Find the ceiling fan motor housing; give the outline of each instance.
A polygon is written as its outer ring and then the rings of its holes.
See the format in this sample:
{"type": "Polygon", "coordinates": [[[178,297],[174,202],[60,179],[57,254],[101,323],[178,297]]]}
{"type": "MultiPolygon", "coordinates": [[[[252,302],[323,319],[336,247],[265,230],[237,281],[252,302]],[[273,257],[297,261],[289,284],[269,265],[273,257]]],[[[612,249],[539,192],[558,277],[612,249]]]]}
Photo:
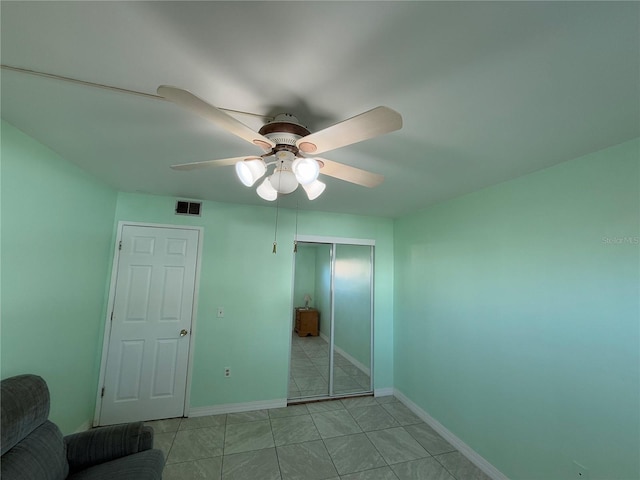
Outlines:
{"type": "Polygon", "coordinates": [[[295,145],[297,140],[310,134],[310,130],[298,123],[298,119],[294,116],[289,114],[278,114],[272,122],[265,124],[258,132],[276,143],[275,151],[279,150],[278,146],[283,145],[294,146],[295,150],[294,155],[298,153],[297,148],[295,145]]]}
{"type": "MultiPolygon", "coordinates": [[[[260,134],[277,144],[267,155],[275,157],[276,165],[274,172],[269,178],[269,182],[278,193],[286,194],[291,193],[298,187],[299,183],[297,176],[293,171],[293,163],[299,155],[299,149],[296,143],[299,139],[308,136],[310,133],[308,129],[299,123],[297,118],[290,114],[278,114],[272,122],[266,124],[259,131],[260,134]]],[[[324,165],[321,162],[317,161],[319,169],[324,165]]]]}

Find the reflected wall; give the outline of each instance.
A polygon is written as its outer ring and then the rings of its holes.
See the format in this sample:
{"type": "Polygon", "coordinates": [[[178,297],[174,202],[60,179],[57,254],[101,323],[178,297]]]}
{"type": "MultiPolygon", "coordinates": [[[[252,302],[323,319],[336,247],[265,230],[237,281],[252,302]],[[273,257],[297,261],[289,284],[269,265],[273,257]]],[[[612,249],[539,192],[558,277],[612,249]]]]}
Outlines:
{"type": "Polygon", "coordinates": [[[289,400],[358,394],[372,391],[371,373],[372,369],[373,273],[373,246],[332,243],[298,242],[294,272],[292,337],[289,400]],[[300,329],[296,327],[296,317],[317,318],[317,333],[308,325],[300,329]]]}

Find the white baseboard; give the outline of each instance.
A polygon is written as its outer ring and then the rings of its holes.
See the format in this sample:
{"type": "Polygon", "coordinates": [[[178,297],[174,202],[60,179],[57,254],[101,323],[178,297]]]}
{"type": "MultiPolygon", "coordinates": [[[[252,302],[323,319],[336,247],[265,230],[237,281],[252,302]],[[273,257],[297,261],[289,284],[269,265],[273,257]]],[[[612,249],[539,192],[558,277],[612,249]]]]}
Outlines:
{"type": "Polygon", "coordinates": [[[356,359],[340,348],[334,345],[334,351],[342,356],[364,373],[365,375],[370,376],[370,369],[356,359]]]}
{"type": "Polygon", "coordinates": [[[233,413],[278,408],[282,408],[287,406],[287,398],[283,399],[279,399],[241,403],[226,404],[202,407],[190,407],[188,415],[190,417],[197,417],[233,413]]]}
{"type": "Polygon", "coordinates": [[[402,403],[432,428],[469,460],[493,480],[510,480],[506,476],[444,426],[413,402],[400,391],[395,388],[394,394],[402,403]]]}
{"type": "Polygon", "coordinates": [[[394,395],[394,389],[391,387],[386,387],[388,388],[384,388],[374,389],[374,396],[377,397],[391,396],[394,395]]]}
{"type": "MultiPolygon", "coordinates": [[[[360,370],[368,376],[370,376],[370,368],[367,367],[338,346],[334,345],[334,351],[339,354],[345,358],[360,370]]],[[[320,336],[329,344],[329,338],[324,334],[320,331],[320,336]]]]}

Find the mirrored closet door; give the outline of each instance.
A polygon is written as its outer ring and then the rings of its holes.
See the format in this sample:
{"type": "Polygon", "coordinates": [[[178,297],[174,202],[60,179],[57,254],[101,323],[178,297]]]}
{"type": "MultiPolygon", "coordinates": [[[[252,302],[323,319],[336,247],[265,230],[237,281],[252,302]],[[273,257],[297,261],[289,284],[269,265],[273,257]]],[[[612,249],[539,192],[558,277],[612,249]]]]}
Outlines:
{"type": "Polygon", "coordinates": [[[345,243],[299,240],[295,259],[292,328],[291,357],[288,400],[293,402],[362,394],[373,391],[372,374],[373,272],[374,243],[345,243]]]}
{"type": "Polygon", "coordinates": [[[372,391],[371,373],[372,341],[372,246],[334,244],[333,300],[332,373],[332,393],[338,395],[353,394],[372,391]]]}

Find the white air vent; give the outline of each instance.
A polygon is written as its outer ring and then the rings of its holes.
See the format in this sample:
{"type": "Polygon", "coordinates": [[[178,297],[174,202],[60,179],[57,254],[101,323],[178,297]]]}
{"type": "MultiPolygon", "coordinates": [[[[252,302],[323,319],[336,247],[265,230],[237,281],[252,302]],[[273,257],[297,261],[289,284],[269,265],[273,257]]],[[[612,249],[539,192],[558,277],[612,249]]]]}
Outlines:
{"type": "Polygon", "coordinates": [[[201,202],[182,201],[178,200],[176,203],[175,212],[178,215],[201,216],[201,202]]]}

